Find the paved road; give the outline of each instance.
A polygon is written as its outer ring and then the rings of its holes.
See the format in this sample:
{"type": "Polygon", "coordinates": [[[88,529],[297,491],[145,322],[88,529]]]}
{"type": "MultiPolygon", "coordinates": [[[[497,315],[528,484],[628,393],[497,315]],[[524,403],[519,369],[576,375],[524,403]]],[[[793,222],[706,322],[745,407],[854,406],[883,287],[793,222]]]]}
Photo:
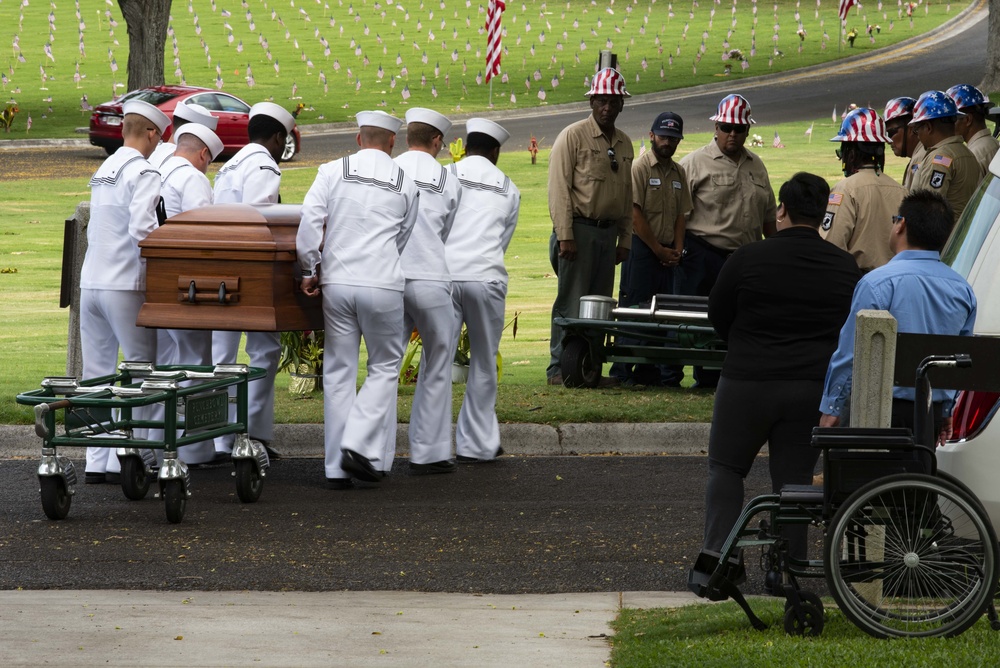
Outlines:
{"type": "MultiPolygon", "coordinates": [[[[464,466],[454,475],[422,477],[409,476],[401,459],[382,488],[335,492],[323,489],[319,459],[285,459],[275,462],[259,502],[245,506],[237,500],[230,467],[193,471],[193,492],[182,524],[168,524],[159,499],[128,502],[116,486],[79,486],[68,519],[55,523],[44,518],[37,495],[36,461],[0,461],[0,504],[6,517],[0,525],[0,589],[37,589],[248,590],[271,591],[390,590],[503,594],[686,590],[686,572],[700,545],[706,460],[702,457],[577,457],[505,457],[492,465],[464,466]]],[[[765,458],[749,477],[748,496],[767,490],[765,458]]]]}
{"type": "MultiPolygon", "coordinates": [[[[757,78],[739,82],[724,81],[689,89],[647,95],[630,100],[619,120],[619,126],[635,139],[646,136],[652,119],[667,107],[683,116],[688,133],[711,130],[710,117],[721,97],[731,92],[743,92],[752,103],[754,115],[763,128],[770,124],[825,118],[836,107],[841,112],[848,103],[867,104],[881,110],[888,98],[901,95],[917,96],[926,89],[945,89],[957,83],[978,83],[983,79],[988,25],[985,0],[936,35],[918,37],[867,56],[861,56],[807,70],[757,78]]],[[[10,149],[3,151],[0,180],[23,178],[62,177],[89,178],[105,157],[104,150],[77,143],[60,148],[10,149]]],[[[495,114],[513,135],[505,150],[525,150],[531,133],[544,139],[542,145],[550,145],[562,127],[588,114],[585,102],[548,108],[495,114]]],[[[354,150],[356,129],[345,124],[324,130],[307,126],[302,151],[295,159],[295,166],[314,167],[354,150]]],[[[456,117],[456,133],[464,130],[461,117],[456,117]]]]}

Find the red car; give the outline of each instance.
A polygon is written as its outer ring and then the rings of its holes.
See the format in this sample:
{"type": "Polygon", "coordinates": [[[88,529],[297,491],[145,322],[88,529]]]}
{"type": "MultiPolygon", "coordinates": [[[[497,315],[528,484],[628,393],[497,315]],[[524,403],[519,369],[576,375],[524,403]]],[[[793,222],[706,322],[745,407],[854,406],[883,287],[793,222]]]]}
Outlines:
{"type": "MultiPolygon", "coordinates": [[[[225,146],[220,158],[233,155],[248,143],[247,125],[250,105],[230,94],[211,89],[191,86],[159,86],[129,92],[117,100],[98,105],[91,115],[89,136],[91,144],[102,147],[109,155],[123,145],[121,130],[123,103],[133,98],[150,103],[157,107],[172,119],[176,104],[187,102],[202,105],[220,120],[216,132],[225,146]]],[[[282,160],[287,161],[300,151],[301,136],[296,126],[288,137],[282,160]]],[[[167,140],[172,132],[170,127],[162,138],[167,140]]]]}

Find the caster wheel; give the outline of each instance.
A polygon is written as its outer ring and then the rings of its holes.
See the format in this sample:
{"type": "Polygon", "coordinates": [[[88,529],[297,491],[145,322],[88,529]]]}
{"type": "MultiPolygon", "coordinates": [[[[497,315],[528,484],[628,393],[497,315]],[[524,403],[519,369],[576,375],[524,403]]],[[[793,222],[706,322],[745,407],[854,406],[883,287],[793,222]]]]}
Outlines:
{"type": "Polygon", "coordinates": [[[180,523],[183,519],[186,508],[187,495],[182,480],[167,480],[163,486],[163,494],[167,519],[171,523],[180,523]]]}
{"type": "MultiPolygon", "coordinates": [[[[812,605],[819,610],[823,611],[823,605],[819,596],[813,592],[807,591],[799,591],[798,594],[801,601],[812,605]]],[[[786,599],[785,604],[785,610],[790,609],[792,605],[790,601],[786,599]]]]}
{"type": "Polygon", "coordinates": [[[61,520],[66,518],[70,509],[72,498],[68,491],[64,480],[58,476],[39,477],[41,501],[44,513],[51,520],[61,520]]]}
{"type": "Polygon", "coordinates": [[[812,636],[820,636],[824,625],[824,615],[822,607],[817,608],[813,603],[807,602],[804,597],[801,606],[803,615],[801,620],[793,607],[789,607],[785,612],[784,619],[784,629],[789,635],[812,636]]]}
{"type": "Polygon", "coordinates": [[[244,503],[252,503],[257,501],[262,491],[264,481],[259,468],[255,461],[248,459],[240,459],[235,462],[235,473],[237,485],[237,491],[239,499],[244,503]]]}
{"type": "Polygon", "coordinates": [[[564,384],[567,388],[586,387],[591,388],[596,387],[600,379],[601,366],[595,362],[594,356],[589,341],[582,338],[572,338],[565,342],[560,359],[560,363],[564,384]]]}
{"type": "Polygon", "coordinates": [[[150,482],[146,474],[145,465],[141,457],[131,456],[121,458],[121,482],[122,490],[126,498],[130,500],[140,500],[144,499],[149,490],[150,482]]]}

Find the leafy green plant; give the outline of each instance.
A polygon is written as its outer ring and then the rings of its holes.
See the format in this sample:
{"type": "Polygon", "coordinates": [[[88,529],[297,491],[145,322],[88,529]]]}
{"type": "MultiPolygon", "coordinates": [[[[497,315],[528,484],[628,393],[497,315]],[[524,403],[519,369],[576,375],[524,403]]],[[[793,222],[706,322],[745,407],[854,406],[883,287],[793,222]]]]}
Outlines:
{"type": "Polygon", "coordinates": [[[279,360],[279,371],[288,370],[292,376],[289,386],[289,392],[294,395],[301,396],[308,395],[314,391],[317,385],[316,381],[322,374],[323,357],[325,336],[323,330],[281,332],[281,356],[279,360]]]}

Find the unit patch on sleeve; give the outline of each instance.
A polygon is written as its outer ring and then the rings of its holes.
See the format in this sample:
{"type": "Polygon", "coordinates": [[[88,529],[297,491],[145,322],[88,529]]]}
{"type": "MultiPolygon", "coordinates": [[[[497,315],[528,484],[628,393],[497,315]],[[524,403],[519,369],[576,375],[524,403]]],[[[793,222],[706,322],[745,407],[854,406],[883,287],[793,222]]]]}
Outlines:
{"type": "Polygon", "coordinates": [[[821,228],[825,231],[829,231],[832,225],[835,215],[833,212],[827,211],[825,215],[821,224],[821,228]]]}
{"type": "Polygon", "coordinates": [[[934,170],[929,183],[931,187],[937,189],[941,188],[944,182],[945,177],[945,173],[940,171],[934,170]]]}

